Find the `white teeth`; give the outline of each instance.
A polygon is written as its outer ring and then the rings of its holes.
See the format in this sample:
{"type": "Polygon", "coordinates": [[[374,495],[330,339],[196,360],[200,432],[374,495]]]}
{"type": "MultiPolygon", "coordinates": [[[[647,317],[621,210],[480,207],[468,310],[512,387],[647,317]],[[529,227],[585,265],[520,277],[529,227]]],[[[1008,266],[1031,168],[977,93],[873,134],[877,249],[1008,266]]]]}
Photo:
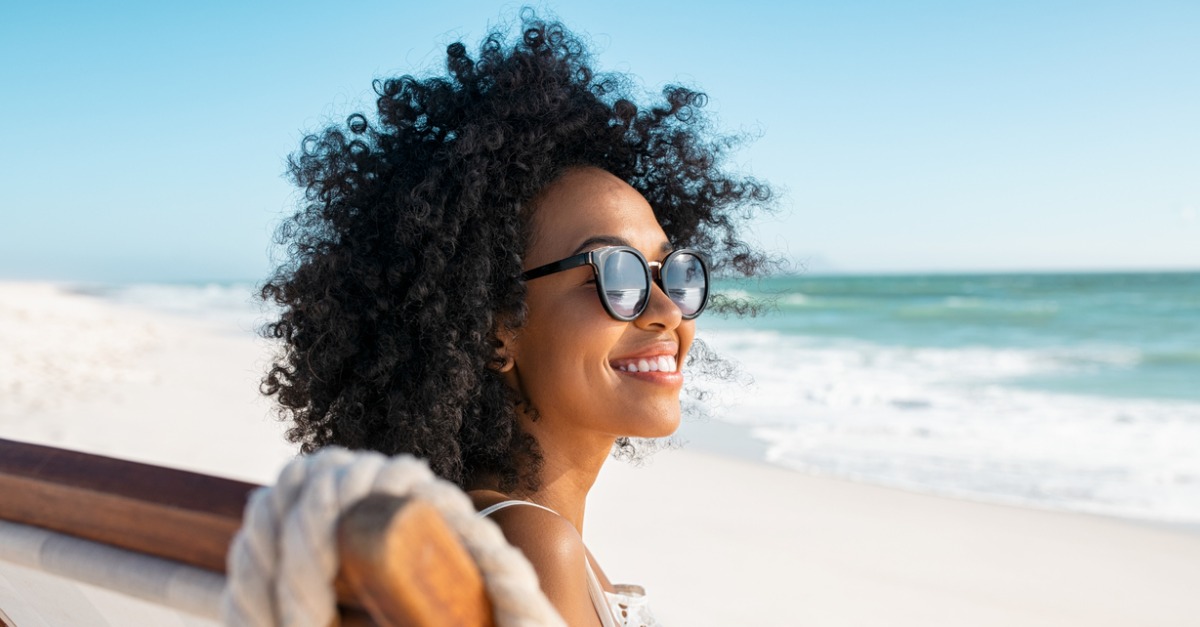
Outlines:
{"type": "Polygon", "coordinates": [[[616,367],[618,370],[628,372],[659,372],[674,373],[678,371],[678,365],[675,356],[659,356],[640,359],[635,362],[624,363],[616,367]]]}

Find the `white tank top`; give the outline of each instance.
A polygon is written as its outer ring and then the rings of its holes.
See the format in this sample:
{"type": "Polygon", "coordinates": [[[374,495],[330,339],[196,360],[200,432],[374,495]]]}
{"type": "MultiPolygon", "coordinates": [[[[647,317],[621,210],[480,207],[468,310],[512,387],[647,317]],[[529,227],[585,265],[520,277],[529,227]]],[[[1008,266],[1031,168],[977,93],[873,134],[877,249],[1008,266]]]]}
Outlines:
{"type": "MultiPolygon", "coordinates": [[[[614,585],[615,592],[609,592],[603,589],[589,561],[585,554],[586,572],[589,589],[589,595],[603,627],[661,627],[650,611],[644,590],[641,586],[622,584],[614,585]]],[[[517,500],[507,500],[485,508],[477,514],[481,517],[485,517],[496,511],[515,505],[528,505],[537,507],[558,515],[555,511],[547,507],[529,501],[517,500]]]]}

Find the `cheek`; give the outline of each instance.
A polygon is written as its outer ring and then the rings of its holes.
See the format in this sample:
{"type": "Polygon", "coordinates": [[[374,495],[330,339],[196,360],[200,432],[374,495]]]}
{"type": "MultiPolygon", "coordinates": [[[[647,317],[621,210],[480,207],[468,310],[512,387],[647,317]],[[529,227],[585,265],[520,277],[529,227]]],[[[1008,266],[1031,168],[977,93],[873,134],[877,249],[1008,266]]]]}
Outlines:
{"type": "Polygon", "coordinates": [[[598,304],[594,291],[585,289],[555,294],[556,299],[544,298],[539,294],[531,294],[527,300],[528,315],[525,327],[519,334],[517,357],[525,390],[537,405],[539,401],[548,409],[551,404],[570,396],[576,402],[594,385],[612,376],[607,364],[610,352],[619,339],[624,325],[611,319],[598,304]]]}
{"type": "Polygon", "coordinates": [[[597,319],[594,293],[579,289],[554,294],[555,298],[528,298],[529,313],[524,334],[526,352],[531,356],[536,355],[543,359],[567,360],[584,349],[591,340],[603,334],[601,325],[597,319]]]}

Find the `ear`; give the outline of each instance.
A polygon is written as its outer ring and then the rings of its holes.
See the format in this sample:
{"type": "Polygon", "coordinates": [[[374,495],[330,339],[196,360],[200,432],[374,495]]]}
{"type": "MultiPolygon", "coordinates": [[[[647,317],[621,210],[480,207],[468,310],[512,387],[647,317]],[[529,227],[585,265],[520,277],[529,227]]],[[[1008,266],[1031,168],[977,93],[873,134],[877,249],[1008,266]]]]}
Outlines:
{"type": "Polygon", "coordinates": [[[489,367],[499,373],[506,386],[522,398],[526,396],[524,392],[519,369],[517,363],[519,359],[520,349],[519,336],[518,332],[502,322],[498,322],[494,333],[495,343],[494,359],[489,367]]]}
{"type": "Polygon", "coordinates": [[[501,373],[507,373],[512,371],[515,367],[516,359],[515,360],[516,333],[505,324],[501,323],[497,325],[495,335],[497,344],[494,355],[495,359],[491,367],[501,373]]]}

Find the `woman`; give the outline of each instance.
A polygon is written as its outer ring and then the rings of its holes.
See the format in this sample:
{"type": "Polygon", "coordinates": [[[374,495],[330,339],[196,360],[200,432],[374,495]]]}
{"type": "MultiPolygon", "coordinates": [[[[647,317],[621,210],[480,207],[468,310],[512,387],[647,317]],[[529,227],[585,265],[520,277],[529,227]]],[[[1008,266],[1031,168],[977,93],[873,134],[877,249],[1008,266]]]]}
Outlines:
{"type": "Polygon", "coordinates": [[[740,305],[707,295],[707,274],[728,271],[753,275],[764,259],[739,240],[736,218],[768,202],[767,187],[723,171],[722,156],[734,141],[708,135],[701,94],[679,86],[664,90],[665,102],[646,109],[634,104],[625,76],[593,73],[583,44],[558,24],[542,22],[525,10],[520,40],[510,45],[499,31],[491,33],[474,59],[459,42],[448,47],[446,76],[377,80],[377,120],[358,114],[307,139],[289,167],[306,194],[305,206],[279,231],[292,256],[265,285],[261,293],[283,307],[281,318],[267,329],[286,346],[263,383],[294,424],[288,435],[308,452],[329,444],[425,457],[436,473],[458,484],[530,560],[548,597],[570,625],[604,625],[653,620],[626,607],[636,599],[611,585],[582,543],[586,495],[609,454],[638,455],[635,439],[668,436],[679,426],[682,370],[694,340],[695,318],[705,308],[741,310],[740,305]]]}

